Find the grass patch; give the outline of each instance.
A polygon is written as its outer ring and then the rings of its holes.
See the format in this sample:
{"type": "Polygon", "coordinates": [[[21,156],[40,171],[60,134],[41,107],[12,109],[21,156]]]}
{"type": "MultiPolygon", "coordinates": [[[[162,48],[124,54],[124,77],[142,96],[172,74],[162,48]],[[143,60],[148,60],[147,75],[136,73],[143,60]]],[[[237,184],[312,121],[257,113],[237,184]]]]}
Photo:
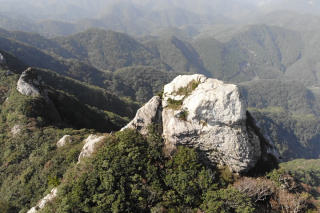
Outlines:
{"type": "Polygon", "coordinates": [[[183,101],[184,100],[175,100],[170,98],[167,100],[168,104],[168,108],[170,108],[176,110],[180,109],[182,105],[183,101]]]}
{"type": "Polygon", "coordinates": [[[185,87],[183,87],[179,88],[177,92],[175,93],[178,95],[182,95],[187,96],[189,95],[199,86],[200,82],[199,80],[193,80],[185,87]]]}
{"type": "Polygon", "coordinates": [[[186,87],[182,87],[177,90],[176,95],[181,95],[186,96],[181,100],[175,100],[170,98],[167,100],[168,104],[168,106],[167,107],[172,109],[177,110],[181,108],[182,104],[184,99],[188,96],[197,88],[200,83],[200,81],[198,80],[192,80],[186,87]]]}

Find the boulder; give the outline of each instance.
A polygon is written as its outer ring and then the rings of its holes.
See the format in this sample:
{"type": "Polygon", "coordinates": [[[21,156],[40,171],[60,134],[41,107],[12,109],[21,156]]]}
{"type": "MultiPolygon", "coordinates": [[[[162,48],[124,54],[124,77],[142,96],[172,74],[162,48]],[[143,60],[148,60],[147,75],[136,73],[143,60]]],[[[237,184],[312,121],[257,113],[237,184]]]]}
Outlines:
{"type": "Polygon", "coordinates": [[[127,128],[136,129],[142,134],[145,135],[148,133],[148,126],[152,124],[153,123],[160,123],[161,121],[161,99],[159,96],[155,96],[141,108],[137,111],[136,115],[133,120],[120,130],[122,131],[127,128]]]}
{"type": "Polygon", "coordinates": [[[17,89],[21,94],[34,97],[41,96],[41,89],[40,82],[38,76],[35,71],[31,68],[29,68],[23,72],[20,77],[17,83],[17,89]]]}
{"type": "Polygon", "coordinates": [[[107,137],[105,136],[100,136],[91,134],[84,142],[85,142],[85,144],[82,149],[81,153],[79,155],[78,159],[78,163],[80,163],[83,158],[91,156],[92,154],[95,150],[96,146],[102,142],[107,137]]]}
{"type": "Polygon", "coordinates": [[[165,149],[168,154],[172,153],[179,145],[189,146],[198,149],[208,161],[217,164],[229,167],[233,172],[240,173],[245,173],[252,169],[258,164],[271,159],[277,161],[277,151],[271,142],[266,139],[259,131],[259,128],[255,125],[255,121],[247,111],[247,105],[238,87],[233,84],[227,84],[219,80],[208,78],[203,75],[196,74],[194,75],[182,75],[177,77],[170,83],[165,85],[162,99],[158,98],[153,98],[144,106],[138,111],[136,117],[124,128],[135,128],[145,135],[147,130],[146,126],[156,120],[162,124],[163,130],[163,137],[165,141],[165,149]],[[157,117],[158,114],[161,114],[161,118],[157,117]]]}
{"type": "Polygon", "coordinates": [[[58,144],[56,144],[58,148],[59,148],[71,143],[72,141],[72,137],[69,135],[65,135],[56,143],[58,144]]]}

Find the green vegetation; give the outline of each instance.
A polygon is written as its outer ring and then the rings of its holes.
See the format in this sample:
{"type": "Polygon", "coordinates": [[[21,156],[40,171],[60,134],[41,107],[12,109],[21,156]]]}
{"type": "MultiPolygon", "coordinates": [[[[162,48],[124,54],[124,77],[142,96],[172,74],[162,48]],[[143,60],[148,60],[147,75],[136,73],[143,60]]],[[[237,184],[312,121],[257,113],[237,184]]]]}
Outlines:
{"type": "Polygon", "coordinates": [[[271,139],[275,144],[280,152],[281,156],[285,161],[292,160],[296,158],[318,158],[319,154],[319,145],[318,141],[319,135],[320,123],[318,118],[314,116],[295,114],[281,108],[277,107],[268,108],[262,109],[250,108],[250,112],[254,115],[255,119],[259,121],[259,125],[262,129],[266,135],[269,135],[271,139]]]}
{"type": "Polygon", "coordinates": [[[98,29],[93,29],[64,38],[61,37],[56,40],[60,45],[77,58],[84,61],[101,70],[109,70],[114,71],[120,68],[137,65],[143,65],[154,66],[160,69],[162,65],[161,61],[156,57],[141,44],[129,36],[128,35],[111,31],[106,31],[98,29]]]}
{"type": "Polygon", "coordinates": [[[110,89],[116,95],[129,97],[133,100],[143,103],[147,102],[149,99],[163,89],[163,86],[171,81],[171,80],[179,74],[159,70],[149,66],[132,66],[124,68],[115,71],[112,77],[104,82],[105,84],[105,88],[110,89]]]}
{"type": "MultiPolygon", "coordinates": [[[[168,104],[168,108],[176,110],[180,109],[183,103],[184,99],[188,96],[197,88],[200,83],[199,81],[193,80],[185,87],[179,88],[177,92],[175,93],[178,95],[185,96],[180,100],[175,100],[171,98],[168,98],[167,102],[168,104]]],[[[182,120],[185,120],[188,114],[188,112],[184,110],[179,114],[179,115],[182,120]]]]}
{"type": "Polygon", "coordinates": [[[309,185],[313,187],[318,187],[320,184],[320,171],[319,164],[320,160],[318,159],[312,159],[308,160],[304,159],[298,159],[284,163],[281,164],[281,169],[282,167],[285,171],[289,172],[296,178],[302,182],[309,185]]]}
{"type": "Polygon", "coordinates": [[[166,101],[168,102],[168,106],[167,107],[171,109],[177,110],[180,109],[183,103],[183,100],[175,100],[170,98],[166,101]]]}
{"type": "Polygon", "coordinates": [[[152,132],[146,139],[133,130],[125,130],[107,138],[103,145],[95,156],[80,164],[68,170],[63,179],[62,184],[59,188],[59,195],[56,200],[45,208],[42,212],[129,212],[136,211],[140,212],[159,211],[164,210],[170,212],[175,212],[196,211],[202,205],[205,210],[220,209],[227,205],[227,212],[235,210],[238,212],[250,212],[254,209],[248,197],[232,188],[222,189],[223,185],[219,179],[219,174],[212,168],[208,168],[202,164],[198,153],[193,149],[181,146],[171,158],[167,158],[162,154],[161,135],[157,132],[152,132]],[[238,198],[232,202],[221,205],[221,202],[234,197],[238,198]]]}
{"type": "Polygon", "coordinates": [[[206,212],[226,212],[247,213],[251,213],[255,212],[255,209],[249,197],[241,193],[237,190],[233,188],[226,188],[228,189],[223,189],[216,191],[211,191],[207,193],[204,204],[202,205],[202,209],[206,212]]]}
{"type": "Polygon", "coordinates": [[[74,165],[77,161],[78,156],[82,147],[81,141],[91,132],[87,130],[58,129],[51,127],[42,128],[40,129],[28,125],[22,126],[19,134],[13,137],[6,128],[1,130],[0,145],[1,152],[0,155],[0,191],[1,199],[0,203],[3,202],[8,206],[9,212],[17,212],[21,210],[25,212],[34,205],[54,187],[60,183],[64,174],[69,166],[74,165]],[[56,143],[64,134],[68,134],[72,136],[72,143],[62,148],[57,149],[56,143]]]}
{"type": "Polygon", "coordinates": [[[193,80],[185,87],[183,87],[179,88],[177,92],[175,93],[178,95],[188,96],[197,88],[200,83],[200,82],[201,81],[193,80]]]}

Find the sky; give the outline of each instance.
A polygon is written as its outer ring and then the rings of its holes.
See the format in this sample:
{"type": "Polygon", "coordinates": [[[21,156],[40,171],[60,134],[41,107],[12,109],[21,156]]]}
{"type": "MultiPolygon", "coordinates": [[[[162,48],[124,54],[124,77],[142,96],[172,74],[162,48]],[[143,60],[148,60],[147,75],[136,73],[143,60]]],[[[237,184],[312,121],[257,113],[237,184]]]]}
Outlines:
{"type": "Polygon", "coordinates": [[[0,0],[0,13],[13,16],[16,15],[23,16],[34,19],[55,19],[69,21],[74,21],[78,19],[89,18],[96,18],[103,15],[112,5],[126,2],[139,8],[150,10],[170,9],[173,7],[177,7],[188,10],[195,13],[204,13],[208,14],[213,13],[220,13],[226,16],[235,17],[239,14],[242,15],[248,13],[249,15],[252,11],[267,12],[275,10],[292,10],[303,13],[310,13],[320,16],[320,0],[195,0],[114,0],[0,0]]]}

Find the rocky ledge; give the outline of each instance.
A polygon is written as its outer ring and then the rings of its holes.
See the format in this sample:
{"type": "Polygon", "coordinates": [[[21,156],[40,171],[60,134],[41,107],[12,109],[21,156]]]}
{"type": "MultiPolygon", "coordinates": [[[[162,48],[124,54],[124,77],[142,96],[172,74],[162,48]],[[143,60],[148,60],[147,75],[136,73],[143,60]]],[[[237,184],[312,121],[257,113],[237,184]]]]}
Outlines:
{"type": "Polygon", "coordinates": [[[276,164],[278,157],[277,151],[270,140],[269,142],[260,132],[253,119],[247,110],[246,102],[237,86],[232,84],[227,84],[219,80],[208,78],[202,75],[196,74],[194,75],[185,75],[176,77],[173,81],[164,87],[164,92],[162,97],[157,96],[153,98],[138,111],[136,117],[124,128],[134,128],[138,130],[143,134],[147,134],[147,127],[152,123],[157,123],[163,126],[163,137],[165,141],[165,149],[169,154],[175,150],[178,145],[183,145],[196,148],[212,163],[224,166],[228,166],[233,172],[240,173],[248,172],[253,169],[260,166],[264,163],[269,164],[276,164]]]}

